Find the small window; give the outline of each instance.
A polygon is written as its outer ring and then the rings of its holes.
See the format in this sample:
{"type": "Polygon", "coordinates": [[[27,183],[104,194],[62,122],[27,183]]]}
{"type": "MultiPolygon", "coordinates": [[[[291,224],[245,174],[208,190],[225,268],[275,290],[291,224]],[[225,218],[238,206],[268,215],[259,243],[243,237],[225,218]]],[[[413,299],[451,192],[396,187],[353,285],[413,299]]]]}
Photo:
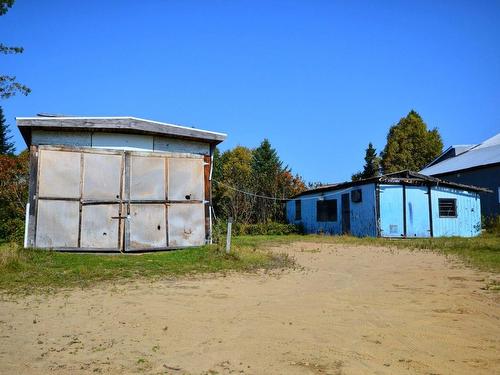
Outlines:
{"type": "Polygon", "coordinates": [[[351,190],[351,201],[355,203],[363,202],[362,201],[362,191],[361,189],[351,190]]]}
{"type": "Polygon", "coordinates": [[[457,217],[456,203],[456,199],[449,199],[441,198],[438,200],[439,206],[439,217],[457,217]]]}
{"type": "Polygon", "coordinates": [[[301,220],[301,200],[295,200],[295,220],[301,220]]]}
{"type": "Polygon", "coordinates": [[[334,200],[317,200],[317,221],[320,222],[337,221],[337,200],[333,199],[334,200]]]}

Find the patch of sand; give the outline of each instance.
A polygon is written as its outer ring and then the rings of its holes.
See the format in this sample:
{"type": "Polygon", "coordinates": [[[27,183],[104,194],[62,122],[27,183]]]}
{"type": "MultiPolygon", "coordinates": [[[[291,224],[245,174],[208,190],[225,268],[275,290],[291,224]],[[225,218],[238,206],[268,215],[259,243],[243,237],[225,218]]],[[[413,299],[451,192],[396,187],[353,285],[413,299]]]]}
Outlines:
{"type": "Polygon", "coordinates": [[[483,374],[500,373],[500,314],[498,293],[482,290],[487,274],[460,266],[440,255],[429,252],[303,243],[296,243],[276,250],[291,253],[303,268],[279,273],[237,274],[170,281],[140,281],[119,285],[103,285],[89,289],[60,292],[54,295],[18,297],[0,302],[0,374],[85,374],[89,373],[218,374],[483,374]]]}

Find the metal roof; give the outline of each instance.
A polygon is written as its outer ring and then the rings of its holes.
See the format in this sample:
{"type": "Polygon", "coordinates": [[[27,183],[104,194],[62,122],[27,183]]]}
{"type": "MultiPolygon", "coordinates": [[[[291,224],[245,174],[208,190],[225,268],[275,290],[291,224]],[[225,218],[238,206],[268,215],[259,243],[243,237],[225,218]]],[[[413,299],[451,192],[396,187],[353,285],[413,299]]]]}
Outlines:
{"type": "Polygon", "coordinates": [[[426,175],[439,175],[494,164],[500,163],[500,133],[496,135],[456,156],[448,158],[438,163],[432,163],[419,172],[426,175]]]}
{"type": "Polygon", "coordinates": [[[376,177],[355,181],[341,183],[333,185],[323,186],[318,188],[305,191],[292,197],[292,199],[308,195],[339,190],[355,186],[358,186],[370,183],[403,184],[407,185],[444,186],[461,190],[465,190],[479,192],[491,192],[489,189],[446,181],[438,178],[425,175],[415,172],[405,170],[376,177]]]}
{"type": "Polygon", "coordinates": [[[31,129],[78,131],[84,130],[91,131],[119,132],[126,133],[150,134],[166,136],[185,139],[196,140],[214,144],[222,142],[227,136],[226,134],[183,126],[127,116],[123,117],[79,117],[63,116],[53,117],[40,116],[38,117],[16,117],[16,122],[28,146],[31,142],[31,129]]]}

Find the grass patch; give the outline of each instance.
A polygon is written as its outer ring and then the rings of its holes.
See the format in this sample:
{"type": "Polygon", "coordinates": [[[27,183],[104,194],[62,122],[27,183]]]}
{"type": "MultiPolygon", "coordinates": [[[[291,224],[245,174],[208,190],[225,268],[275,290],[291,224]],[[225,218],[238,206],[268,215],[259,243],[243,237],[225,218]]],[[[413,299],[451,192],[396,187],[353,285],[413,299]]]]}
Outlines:
{"type": "Polygon", "coordinates": [[[173,277],[203,273],[214,273],[230,271],[238,271],[247,272],[262,269],[269,269],[287,267],[293,265],[293,260],[285,255],[256,250],[245,246],[235,246],[234,251],[230,254],[220,251],[214,246],[206,246],[175,251],[123,255],[119,254],[109,255],[65,253],[44,250],[24,249],[13,243],[0,245],[0,290],[7,292],[17,292],[50,291],[56,289],[72,287],[86,287],[97,282],[143,278],[152,278],[173,277]]]}
{"type": "Polygon", "coordinates": [[[486,233],[478,237],[471,238],[451,237],[439,238],[397,239],[375,238],[369,237],[361,238],[349,236],[296,235],[280,236],[246,236],[236,237],[234,241],[238,245],[256,249],[268,246],[288,244],[295,242],[315,242],[345,245],[378,246],[394,248],[418,249],[429,250],[448,255],[453,255],[457,256],[467,264],[482,270],[496,272],[500,272],[500,236],[497,234],[486,233]]]}

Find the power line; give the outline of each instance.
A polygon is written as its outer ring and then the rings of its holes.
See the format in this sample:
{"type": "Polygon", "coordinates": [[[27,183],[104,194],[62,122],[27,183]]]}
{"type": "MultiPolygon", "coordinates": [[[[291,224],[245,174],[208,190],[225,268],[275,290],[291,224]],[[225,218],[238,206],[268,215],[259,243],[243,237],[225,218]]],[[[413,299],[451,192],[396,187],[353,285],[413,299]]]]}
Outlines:
{"type": "MultiPolygon", "coordinates": [[[[279,198],[261,195],[242,190],[234,187],[225,183],[219,181],[215,179],[211,180],[230,189],[239,192],[243,194],[260,198],[272,200],[277,201],[288,201],[303,200],[316,199],[320,198],[318,196],[302,198],[291,199],[285,198],[279,198]]],[[[333,192],[329,194],[326,194],[321,196],[322,198],[342,193],[349,190],[349,188],[345,188],[345,189],[333,192]]]]}

